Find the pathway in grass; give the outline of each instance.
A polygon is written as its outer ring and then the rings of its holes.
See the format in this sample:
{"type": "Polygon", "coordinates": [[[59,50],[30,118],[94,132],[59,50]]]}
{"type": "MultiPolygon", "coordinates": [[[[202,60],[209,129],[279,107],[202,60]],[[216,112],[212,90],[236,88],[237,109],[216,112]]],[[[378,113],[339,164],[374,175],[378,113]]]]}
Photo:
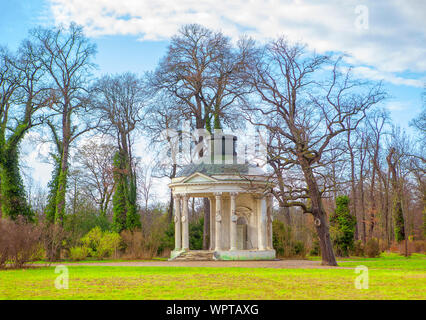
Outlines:
{"type": "Polygon", "coordinates": [[[337,267],[321,266],[321,261],[299,260],[276,260],[274,261],[106,261],[71,263],[59,263],[51,264],[50,266],[62,265],[83,266],[110,266],[133,267],[206,267],[225,268],[232,267],[255,268],[288,268],[292,269],[297,268],[315,268],[326,269],[331,268],[335,269],[337,267]]]}
{"type": "Polygon", "coordinates": [[[407,259],[391,258],[369,259],[356,261],[342,262],[340,264],[351,268],[345,269],[298,268],[292,269],[267,268],[205,267],[153,267],[85,266],[69,265],[69,290],[57,290],[53,284],[56,278],[55,267],[46,267],[22,270],[12,270],[0,271],[0,299],[7,299],[426,299],[426,259],[422,256],[407,259]],[[369,266],[369,289],[356,289],[354,283],[357,276],[353,268],[359,265],[369,266]]]}

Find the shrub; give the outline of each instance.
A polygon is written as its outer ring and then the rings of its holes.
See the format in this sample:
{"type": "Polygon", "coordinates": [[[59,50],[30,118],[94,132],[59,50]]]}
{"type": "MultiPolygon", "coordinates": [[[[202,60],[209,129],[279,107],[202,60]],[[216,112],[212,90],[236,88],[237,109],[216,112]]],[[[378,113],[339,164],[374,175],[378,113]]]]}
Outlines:
{"type": "Polygon", "coordinates": [[[83,260],[88,256],[89,252],[88,248],[86,247],[80,246],[77,246],[70,248],[69,255],[70,259],[74,261],[78,261],[83,260]]]}
{"type": "Polygon", "coordinates": [[[43,243],[45,250],[45,254],[48,261],[58,261],[61,257],[61,250],[65,243],[65,239],[68,237],[69,233],[64,230],[60,225],[56,224],[52,224],[47,221],[45,221],[40,224],[41,232],[41,239],[43,243]]]}
{"type": "Polygon", "coordinates": [[[162,237],[161,236],[160,244],[158,250],[158,254],[167,253],[165,252],[170,251],[174,249],[175,245],[175,227],[173,222],[172,222],[167,225],[167,226],[162,237]]]}
{"type": "Polygon", "coordinates": [[[380,251],[379,243],[377,239],[373,238],[372,238],[368,240],[365,246],[365,253],[368,257],[373,258],[379,256],[381,252],[380,251]]]}
{"type": "Polygon", "coordinates": [[[96,225],[96,227],[89,231],[85,236],[81,238],[81,241],[84,246],[88,248],[90,257],[91,256],[95,256],[103,235],[103,233],[100,227],[96,225]]]}
{"type": "Polygon", "coordinates": [[[81,240],[82,244],[87,248],[90,256],[98,259],[102,259],[110,256],[114,254],[116,257],[117,250],[119,246],[121,241],[121,237],[118,233],[110,232],[103,232],[99,226],[98,226],[89,231],[81,240]]]}
{"type": "Polygon", "coordinates": [[[293,245],[293,253],[294,255],[304,257],[306,255],[306,251],[304,243],[301,241],[295,241],[293,245]]]}
{"type": "Polygon", "coordinates": [[[128,259],[152,259],[158,252],[161,239],[162,238],[155,233],[151,234],[145,234],[140,230],[125,230],[120,233],[123,242],[125,250],[123,258],[128,259]]]}
{"type": "Polygon", "coordinates": [[[124,256],[124,258],[131,259],[139,259],[144,257],[143,240],[143,236],[141,231],[139,230],[123,230],[120,234],[123,242],[125,251],[124,256]]]}
{"type": "Polygon", "coordinates": [[[14,221],[7,219],[0,219],[0,268],[6,267],[8,261],[12,268],[22,268],[24,264],[30,261],[32,256],[37,252],[40,242],[40,229],[28,222],[23,217],[19,217],[14,221]]]}
{"type": "MultiPolygon", "coordinates": [[[[413,253],[425,253],[426,249],[426,240],[408,240],[407,245],[407,250],[409,255],[413,253]]],[[[390,252],[397,253],[403,255],[405,255],[406,251],[405,244],[406,246],[405,241],[400,242],[394,241],[391,245],[389,249],[390,252]]]]}
{"type": "Polygon", "coordinates": [[[352,255],[361,257],[364,256],[364,248],[363,244],[361,240],[358,240],[354,242],[354,244],[353,249],[351,251],[352,255]]]}
{"type": "Polygon", "coordinates": [[[46,257],[46,251],[42,243],[40,243],[42,242],[38,243],[36,248],[34,252],[30,258],[30,261],[37,261],[44,260],[46,257]]]}
{"type": "Polygon", "coordinates": [[[288,244],[291,232],[291,231],[290,227],[286,227],[283,222],[282,222],[278,220],[273,220],[273,246],[276,251],[277,256],[281,256],[281,257],[285,256],[288,252],[288,250],[286,250],[286,244],[288,244]]]}
{"type": "Polygon", "coordinates": [[[76,212],[68,214],[65,216],[63,228],[69,233],[70,243],[71,241],[72,246],[76,245],[80,243],[80,239],[93,229],[98,226],[99,226],[102,231],[110,230],[110,224],[107,218],[99,213],[97,208],[89,204],[84,201],[81,203],[77,203],[76,212]]]}
{"type": "Polygon", "coordinates": [[[278,257],[287,257],[300,256],[304,257],[306,254],[306,247],[303,241],[299,241],[294,239],[292,230],[290,226],[286,226],[283,222],[278,220],[273,220],[273,245],[278,257]]]}
{"type": "Polygon", "coordinates": [[[103,234],[102,238],[100,240],[99,245],[96,251],[95,256],[96,258],[101,259],[112,256],[117,259],[117,251],[119,246],[121,242],[121,238],[119,234],[117,233],[112,232],[108,232],[103,234]]]}
{"type": "Polygon", "coordinates": [[[336,198],[336,209],[334,213],[330,215],[330,233],[331,239],[335,248],[336,255],[341,256],[348,256],[349,252],[353,247],[354,241],[354,237],[356,222],[356,218],[350,214],[349,207],[349,200],[348,196],[340,196],[336,198]]]}
{"type": "Polygon", "coordinates": [[[321,252],[320,248],[319,239],[317,238],[315,239],[314,239],[312,243],[312,247],[310,252],[309,254],[313,256],[319,256],[321,252]]]}
{"type": "Polygon", "coordinates": [[[413,242],[413,252],[418,253],[425,253],[426,249],[426,240],[416,240],[414,241],[413,242]]]}

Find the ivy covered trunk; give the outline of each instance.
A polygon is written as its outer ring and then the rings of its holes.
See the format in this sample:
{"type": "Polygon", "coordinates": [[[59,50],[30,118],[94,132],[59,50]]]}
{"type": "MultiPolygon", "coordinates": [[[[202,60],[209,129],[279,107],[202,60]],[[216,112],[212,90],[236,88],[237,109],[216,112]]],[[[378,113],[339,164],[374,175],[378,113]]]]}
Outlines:
{"type": "Polygon", "coordinates": [[[115,154],[114,161],[114,177],[116,188],[113,197],[113,227],[116,232],[120,232],[125,229],[132,230],[141,226],[139,216],[137,212],[136,197],[136,178],[132,172],[131,167],[127,158],[126,154],[122,149],[115,154]]]}
{"type": "Polygon", "coordinates": [[[12,146],[11,148],[6,148],[2,150],[0,165],[0,171],[1,201],[2,214],[6,217],[10,217],[11,219],[15,219],[20,215],[21,215],[31,222],[33,219],[33,213],[27,202],[25,191],[19,168],[19,154],[16,146],[12,146]]]}
{"type": "Polygon", "coordinates": [[[129,184],[128,188],[127,203],[126,229],[132,230],[141,227],[140,218],[140,217],[137,211],[137,206],[136,202],[137,198],[136,183],[136,178],[134,174],[130,171],[129,184]]]}
{"type": "Polygon", "coordinates": [[[64,144],[63,153],[61,159],[61,165],[58,178],[58,184],[56,196],[56,203],[55,222],[62,226],[65,214],[66,197],[66,193],[68,173],[68,168],[69,146],[69,142],[65,140],[64,144]]]}
{"type": "Polygon", "coordinates": [[[120,232],[125,229],[126,224],[127,206],[126,196],[127,192],[126,187],[126,181],[124,173],[124,163],[123,156],[121,152],[117,152],[114,157],[114,171],[115,189],[112,200],[113,204],[113,227],[116,232],[120,232]]]}
{"type": "Polygon", "coordinates": [[[391,176],[391,182],[393,195],[393,199],[392,206],[394,226],[395,239],[398,243],[405,239],[405,227],[404,219],[402,203],[402,194],[401,185],[398,180],[397,169],[397,157],[395,148],[390,148],[388,155],[386,158],[391,176]]]}
{"type": "Polygon", "coordinates": [[[25,120],[14,128],[13,133],[6,139],[6,126],[7,122],[3,122],[0,128],[0,172],[1,206],[2,216],[9,217],[14,220],[20,215],[27,219],[29,221],[33,221],[34,215],[27,201],[25,190],[19,168],[19,145],[29,127],[30,128],[28,110],[25,115],[25,120]]]}
{"type": "Polygon", "coordinates": [[[404,241],[405,237],[404,219],[402,205],[402,201],[398,194],[394,196],[393,207],[393,216],[394,224],[395,240],[398,242],[404,241]]]}

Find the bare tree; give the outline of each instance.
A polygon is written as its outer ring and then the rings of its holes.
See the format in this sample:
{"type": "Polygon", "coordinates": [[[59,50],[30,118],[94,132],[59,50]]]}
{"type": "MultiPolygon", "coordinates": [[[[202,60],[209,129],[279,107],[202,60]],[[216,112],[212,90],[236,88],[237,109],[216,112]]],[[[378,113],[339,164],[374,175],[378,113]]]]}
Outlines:
{"type": "MultiPolygon", "coordinates": [[[[179,167],[179,161],[178,156],[181,138],[182,117],[176,106],[174,108],[172,105],[179,103],[179,100],[162,92],[158,92],[152,100],[147,110],[144,125],[144,130],[149,143],[149,147],[155,154],[154,159],[155,163],[152,169],[152,176],[156,178],[161,178],[166,177],[170,179],[175,178],[179,167]]],[[[169,224],[172,220],[174,200],[171,190],[170,191],[168,210],[168,218],[169,224]]]]}
{"type": "Polygon", "coordinates": [[[268,146],[269,162],[274,169],[274,173],[280,183],[284,183],[284,188],[271,189],[276,198],[286,206],[299,206],[305,212],[313,215],[320,242],[323,265],[337,265],[330,239],[326,212],[323,207],[322,198],[327,194],[329,187],[321,172],[333,158],[324,156],[330,152],[331,141],[343,133],[355,129],[365,116],[367,109],[383,100],[384,94],[380,84],[372,86],[352,79],[350,70],[344,71],[340,66],[341,59],[333,60],[327,56],[307,53],[304,46],[298,44],[290,45],[285,38],[278,38],[260,52],[258,62],[252,65],[247,77],[257,92],[260,101],[244,105],[245,116],[253,124],[265,127],[270,134],[271,140],[268,146]],[[286,177],[288,169],[299,172],[299,180],[291,185],[286,185],[286,177]],[[323,81],[319,81],[316,75],[327,73],[330,77],[323,81]],[[346,120],[349,116],[353,120],[350,127],[346,126],[346,120]],[[276,161],[280,161],[280,166],[273,166],[276,161]]]}
{"type": "Polygon", "coordinates": [[[0,47],[0,159],[1,175],[0,184],[2,197],[1,202],[1,212],[15,220],[19,214],[32,220],[32,213],[27,201],[19,167],[19,145],[28,131],[43,122],[42,110],[48,104],[47,89],[44,85],[43,79],[45,72],[42,67],[41,56],[33,42],[25,39],[15,55],[0,47]]]}
{"type": "MultiPolygon", "coordinates": [[[[158,91],[164,91],[179,101],[170,107],[176,106],[184,119],[189,120],[194,123],[196,129],[204,129],[210,133],[215,129],[221,129],[224,124],[234,128],[237,122],[236,102],[249,92],[249,88],[239,75],[247,64],[249,57],[251,42],[242,40],[238,43],[238,48],[234,48],[229,38],[224,36],[221,32],[215,32],[196,24],[190,24],[182,27],[172,39],[166,55],[155,72],[150,77],[151,87],[158,91]]],[[[208,248],[209,226],[209,200],[204,198],[204,219],[203,248],[208,248]]],[[[204,136],[200,135],[198,143],[203,141],[204,136]]],[[[203,149],[201,148],[198,155],[203,157],[203,149]]]]}
{"type": "Polygon", "coordinates": [[[368,150],[370,161],[371,167],[372,165],[371,180],[369,194],[370,207],[369,210],[370,219],[369,224],[369,238],[373,237],[374,228],[376,224],[377,217],[377,200],[375,194],[376,179],[376,175],[380,174],[379,158],[381,151],[381,145],[383,133],[385,126],[389,121],[389,113],[384,109],[373,110],[373,113],[367,117],[367,126],[369,133],[368,137],[368,141],[369,141],[367,150],[368,150]]]}
{"type": "Polygon", "coordinates": [[[98,80],[93,91],[96,93],[95,102],[96,107],[100,114],[101,124],[99,128],[104,133],[109,135],[116,140],[118,149],[115,160],[116,166],[115,176],[116,187],[113,199],[113,205],[116,209],[114,213],[113,222],[117,232],[127,228],[134,228],[140,226],[140,220],[137,213],[136,202],[137,195],[136,184],[135,160],[133,154],[133,140],[138,128],[138,124],[143,120],[143,111],[146,106],[147,100],[147,96],[143,81],[140,77],[131,73],[125,73],[114,76],[107,75],[98,80]]]}
{"type": "Polygon", "coordinates": [[[91,200],[95,202],[99,209],[100,214],[105,217],[109,211],[110,207],[110,204],[115,185],[113,177],[113,158],[117,148],[111,144],[101,143],[92,140],[80,147],[75,156],[75,165],[81,172],[80,186],[82,190],[91,200]]]}
{"type": "Polygon", "coordinates": [[[147,164],[139,164],[137,169],[138,175],[137,175],[139,191],[140,192],[143,199],[145,214],[148,213],[148,205],[150,200],[153,195],[153,187],[154,183],[152,173],[153,166],[149,163],[147,164]]]}
{"type": "Polygon", "coordinates": [[[88,109],[91,105],[88,94],[88,83],[90,79],[90,73],[94,66],[92,59],[96,51],[95,46],[84,36],[82,28],[72,23],[67,29],[62,27],[48,29],[38,28],[33,30],[32,34],[41,56],[41,64],[48,76],[51,104],[50,103],[51,112],[48,124],[51,130],[57,150],[57,171],[52,180],[57,180],[50,196],[51,217],[49,219],[62,224],[65,211],[66,189],[71,145],[76,139],[96,126],[96,120],[90,116],[88,109]]]}
{"type": "Polygon", "coordinates": [[[386,158],[387,162],[392,190],[392,208],[394,227],[395,239],[398,243],[406,239],[406,229],[404,211],[403,198],[404,182],[405,178],[409,172],[409,156],[411,153],[411,148],[408,136],[398,127],[394,126],[391,134],[391,138],[388,144],[388,149],[386,158]]]}
{"type": "MultiPolygon", "coordinates": [[[[353,130],[347,130],[347,139],[346,139],[350,162],[350,172],[351,190],[351,194],[350,209],[351,213],[357,220],[355,227],[355,231],[354,235],[355,239],[359,239],[359,222],[357,218],[357,198],[358,194],[356,186],[357,184],[357,179],[355,167],[356,163],[356,153],[355,142],[353,136],[353,130]]],[[[351,119],[349,116],[346,120],[346,126],[351,128],[351,119]]]]}
{"type": "Polygon", "coordinates": [[[367,176],[367,166],[368,144],[367,135],[365,130],[356,130],[358,142],[356,146],[358,157],[358,163],[359,175],[358,188],[359,200],[361,215],[361,234],[363,243],[365,244],[367,240],[367,226],[366,228],[367,220],[366,215],[365,184],[365,180],[367,176]]]}

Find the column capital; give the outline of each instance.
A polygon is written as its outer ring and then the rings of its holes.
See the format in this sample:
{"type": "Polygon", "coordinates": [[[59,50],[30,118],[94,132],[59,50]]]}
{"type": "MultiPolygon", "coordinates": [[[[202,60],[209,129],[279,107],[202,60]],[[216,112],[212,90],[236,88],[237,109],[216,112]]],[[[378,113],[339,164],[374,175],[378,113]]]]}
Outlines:
{"type": "Polygon", "coordinates": [[[184,193],[185,194],[181,194],[182,199],[185,201],[187,201],[189,197],[188,194],[184,193]]]}
{"type": "Polygon", "coordinates": [[[215,192],[213,193],[216,198],[221,197],[222,196],[222,192],[215,192]]]}
{"type": "Polygon", "coordinates": [[[238,194],[238,192],[231,192],[229,193],[231,197],[236,197],[238,194]]]}
{"type": "Polygon", "coordinates": [[[266,195],[262,193],[257,193],[252,195],[254,199],[260,200],[265,199],[266,195]]]}
{"type": "Polygon", "coordinates": [[[179,193],[173,193],[173,197],[176,201],[177,200],[181,198],[181,194],[179,193]]]}

